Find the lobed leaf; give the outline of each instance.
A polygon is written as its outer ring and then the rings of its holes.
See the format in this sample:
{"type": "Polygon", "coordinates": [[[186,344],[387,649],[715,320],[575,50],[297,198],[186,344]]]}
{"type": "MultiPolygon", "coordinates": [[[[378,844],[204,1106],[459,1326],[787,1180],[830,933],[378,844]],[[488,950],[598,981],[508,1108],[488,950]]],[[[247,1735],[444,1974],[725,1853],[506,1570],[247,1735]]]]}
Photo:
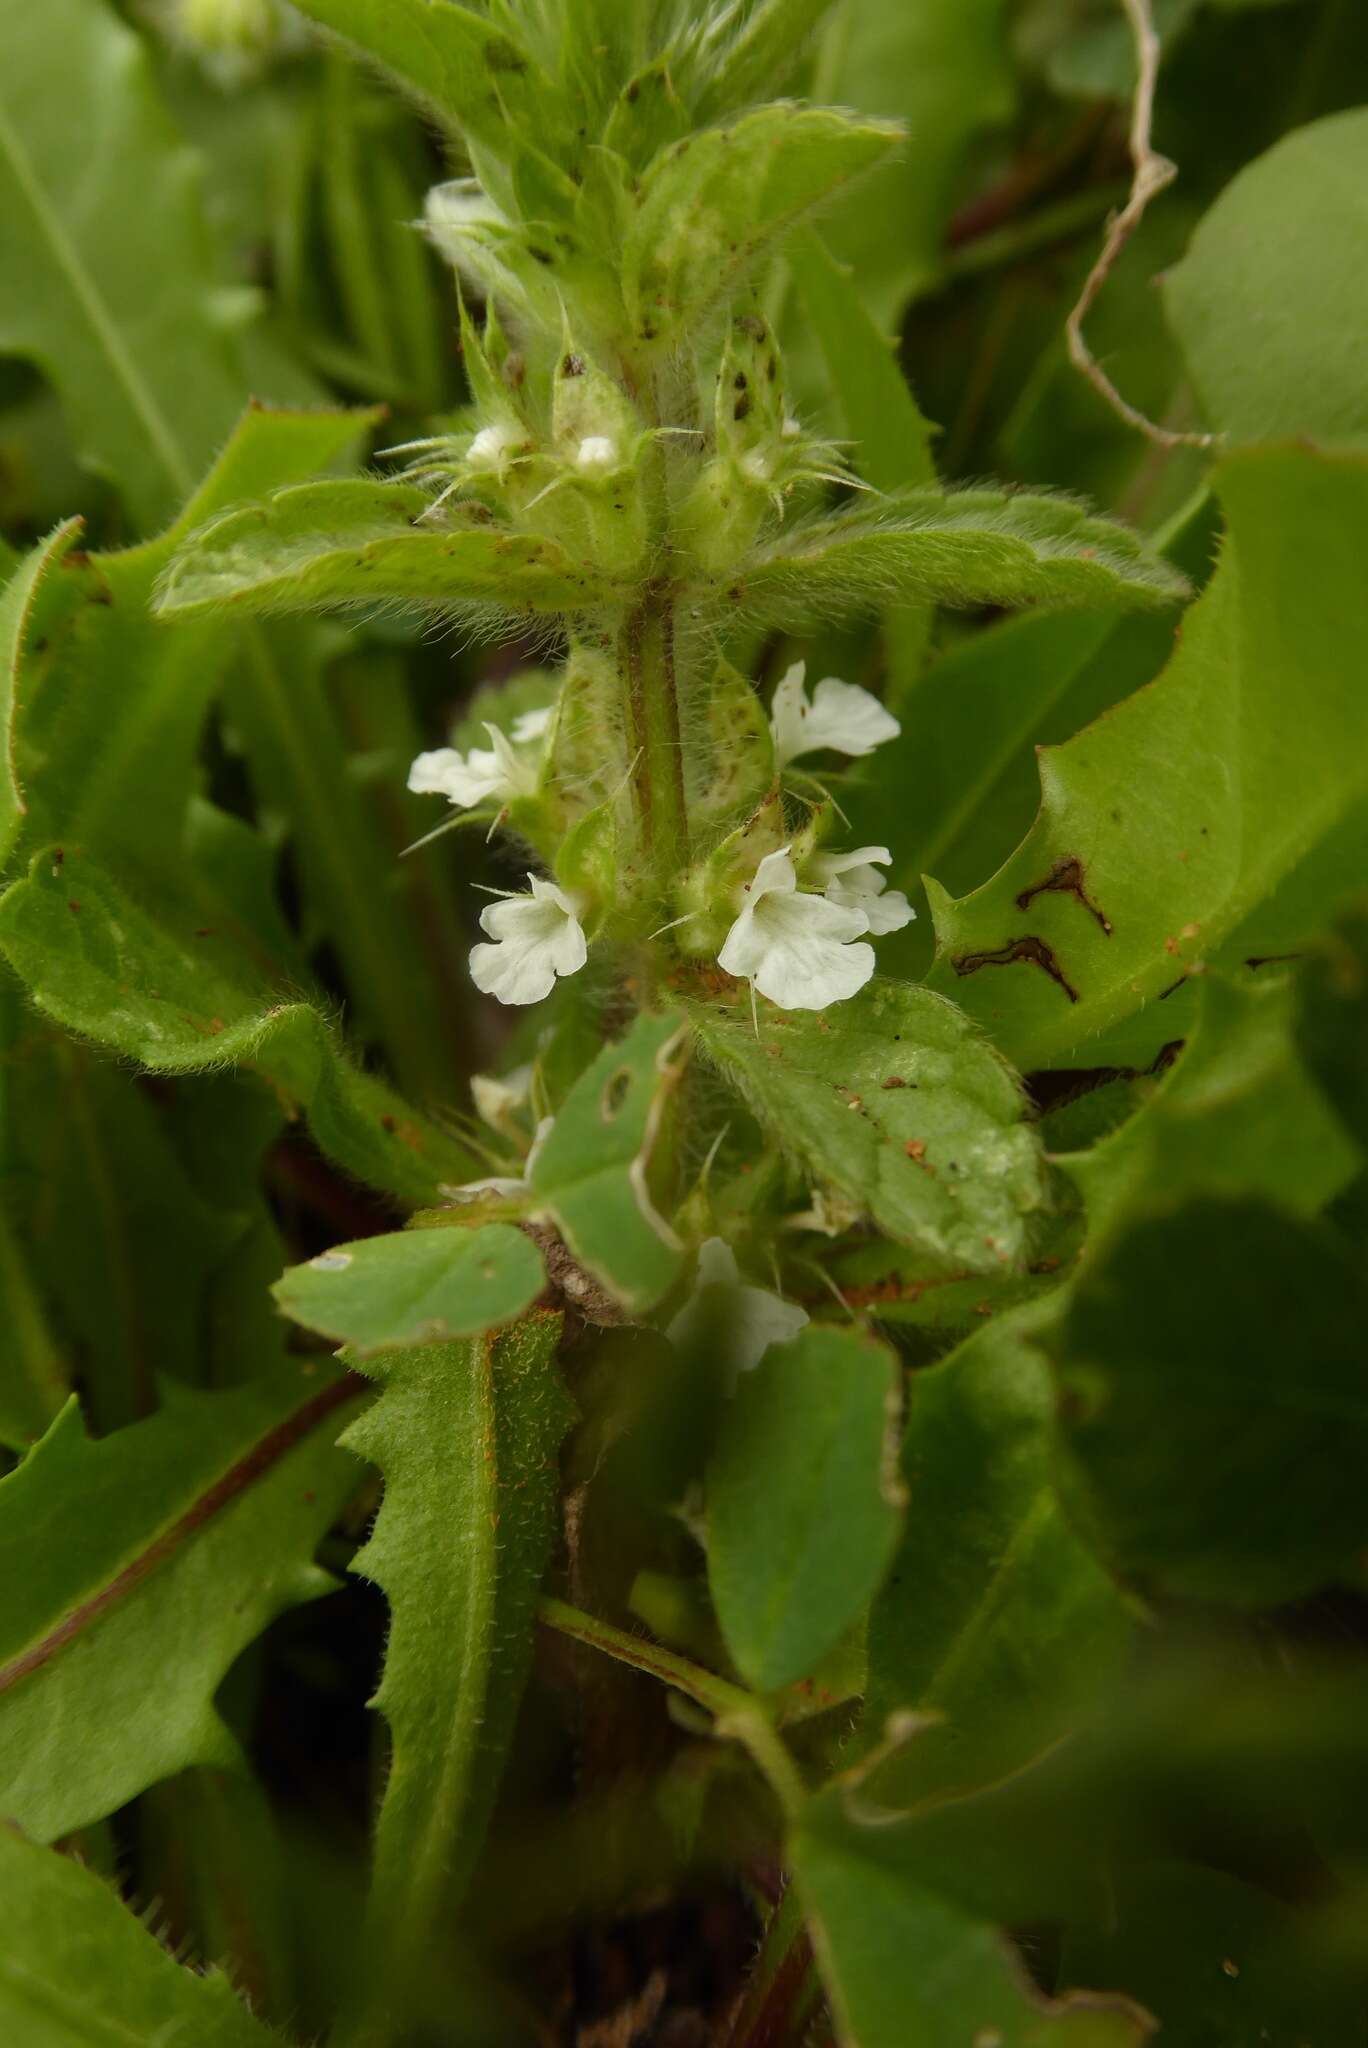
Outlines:
{"type": "Polygon", "coordinates": [[[955,606],[1045,604],[1153,606],[1174,603],[1188,593],[1187,581],[1128,530],[1066,499],[998,489],[968,489],[954,492],[908,491],[878,506],[808,523],[751,555],[727,595],[745,615],[796,630],[840,614],[920,601],[955,606]]]}
{"type": "Polygon", "coordinates": [[[218,1971],[203,1974],[178,1963],[150,1930],[127,1909],[110,1886],[75,1859],[28,1842],[10,1828],[0,1824],[0,1905],[7,1933],[0,1955],[0,2028],[22,2048],[120,2048],[185,2039],[200,2048],[270,2048],[283,2038],[253,2018],[218,1971]]]}
{"type": "Polygon", "coordinates": [[[386,1488],[372,1536],[355,1566],[381,1586],[392,1613],[383,1679],[373,1702],[389,1721],[393,1754],[377,1825],[368,1927],[371,2013],[400,2017],[428,1979],[429,1930],[457,1906],[474,1870],[530,1661],[535,1600],[556,1529],[557,1451],[572,1414],[553,1364],[561,1319],[543,1312],[501,1333],[384,1356],[369,1367],[383,1384],[382,1397],[344,1441],[380,1467],[386,1488]]]}
{"type": "Polygon", "coordinates": [[[545,1284],[542,1261],[531,1239],[511,1224],[493,1223],[472,1230],[420,1229],[374,1237],[337,1247],[288,1270],[271,1289],[282,1310],[297,1322],[350,1345],[359,1358],[381,1351],[474,1336],[512,1321],[533,1303],[545,1284]]]}
{"type": "Polygon", "coordinates": [[[797,1157],[817,1182],[836,1187],[892,1237],[924,1252],[931,1271],[998,1272],[1022,1262],[1030,1220],[1046,1202],[1043,1162],[1035,1138],[1024,1124],[1021,1093],[1015,1076],[953,1005],[918,987],[876,980],[853,999],[816,1015],[765,1008],[757,1038],[747,1014],[718,1005],[693,1005],[689,1015],[700,1043],[784,1148],[797,1157]]]}
{"type": "Polygon", "coordinates": [[[273,494],[266,502],[226,514],[191,537],[165,571],[156,602],[161,615],[174,618],[230,608],[257,615],[334,607],[400,605],[444,613],[469,604],[492,605],[513,616],[583,608],[611,601],[614,592],[552,539],[482,524],[417,526],[430,500],[411,486],[357,479],[300,486],[273,494]]]}
{"type": "Polygon", "coordinates": [[[861,1332],[811,1325],[790,1342],[770,1348],[755,1369],[745,1372],[725,1408],[705,1478],[709,1586],[728,1648],[746,1681],[759,1691],[775,1691],[809,1674],[859,1618],[883,1576],[898,1535],[904,1500],[895,1465],[900,1373],[894,1353],[861,1332]]]}
{"type": "Polygon", "coordinates": [[[1368,793],[1368,587],[1361,573],[1359,538],[1368,519],[1368,459],[1288,447],[1243,452],[1227,459],[1214,478],[1230,528],[1216,576],[1185,621],[1182,642],[1157,680],[1041,760],[1042,806],[1036,823],[1011,860],[981,888],[956,902],[932,889],[939,952],[931,985],[951,989],[1011,1057],[1027,1070],[1060,1061],[1134,1057],[1142,1064],[1171,1033],[1156,1002],[1212,951],[1368,793]],[[1098,1037],[1133,1018],[1137,1028],[1100,1051],[1098,1037]]]}
{"type": "Polygon", "coordinates": [[[576,1081],[535,1157],[529,1181],[534,1199],[555,1222],[574,1255],[624,1307],[639,1311],[653,1306],[667,1293],[682,1270],[683,1246],[652,1201],[648,1178],[651,1154],[667,1104],[679,1079],[684,1028],[678,1017],[643,1014],[620,1044],[607,1046],[576,1081]]]}
{"type": "Polygon", "coordinates": [[[431,1203],[444,1183],[464,1183],[478,1168],[473,1156],[379,1081],[352,1065],[322,1013],[305,1000],[285,1000],[241,980],[241,964],[216,933],[200,934],[178,908],[158,922],[80,853],[57,850],[36,855],[28,876],[0,898],[0,948],[42,1011],[65,1027],[162,1074],[198,1073],[238,1063],[252,1067],[306,1114],[318,1143],[346,1172],[415,1206],[431,1203]]]}
{"type": "Polygon", "coordinates": [[[0,1487],[0,1551],[8,1590],[0,1642],[0,1806],[32,1835],[48,1841],[109,1815],[150,1784],[194,1764],[240,1765],[236,1744],[213,1707],[214,1694],[233,1660],[279,1612],[328,1592],[334,1582],[312,1563],[314,1549],[358,1479],[354,1464],[334,1448],[337,1420],[358,1398],[360,1383],[310,1362],[225,1393],[190,1392],[167,1381],[160,1413],[98,1441],[87,1437],[74,1399],[0,1487]]]}

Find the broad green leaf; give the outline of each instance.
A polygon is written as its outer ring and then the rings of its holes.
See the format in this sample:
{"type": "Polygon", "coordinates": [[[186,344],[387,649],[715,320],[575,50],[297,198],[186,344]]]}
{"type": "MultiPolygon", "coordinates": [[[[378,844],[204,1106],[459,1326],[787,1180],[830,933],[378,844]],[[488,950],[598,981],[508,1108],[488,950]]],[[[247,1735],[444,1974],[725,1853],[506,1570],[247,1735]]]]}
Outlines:
{"type": "Polygon", "coordinates": [[[7,1931],[0,1957],[0,2030],[21,2048],[148,2048],[177,2040],[193,2041],[197,2048],[269,2048],[283,2039],[251,2016],[221,1973],[205,1975],[180,1965],[103,1880],[74,1859],[29,1842],[8,1827],[0,1826],[0,1907],[7,1931]]]}
{"type": "Polygon", "coordinates": [[[708,1575],[714,1603],[731,1654],[748,1683],[771,1692],[808,1675],[856,1621],[876,1590],[896,1543],[904,1499],[895,1471],[900,1369],[892,1353],[860,1332],[812,1325],[787,1344],[771,1347],[756,1368],[743,1374],[724,1410],[706,1477],[708,1575]]]}
{"type": "Polygon", "coordinates": [[[906,984],[876,981],[854,998],[817,1015],[765,1008],[757,1038],[747,1009],[696,1005],[690,1015],[700,1044],[777,1139],[819,1183],[835,1186],[891,1236],[925,1253],[931,1271],[999,1272],[1021,1262],[1031,1219],[1046,1203],[1043,1165],[1035,1138],[1025,1125],[1018,1080],[953,1004],[906,984]]]}
{"type": "Polygon", "coordinates": [[[159,923],[81,855],[69,851],[60,862],[50,852],[36,856],[29,875],[0,898],[0,948],[44,1012],[73,1033],[91,1038],[156,1073],[190,1074],[239,1063],[252,1067],[307,1115],[318,1145],[351,1174],[416,1206],[431,1202],[443,1183],[463,1183],[478,1170],[472,1155],[378,1080],[351,1065],[322,1014],[306,1001],[283,999],[241,979],[241,964],[215,934],[197,935],[178,910],[159,923]]]}
{"type": "Polygon", "coordinates": [[[555,1222],[574,1255],[624,1307],[642,1311],[658,1302],[678,1277],[683,1264],[683,1246],[653,1203],[648,1178],[652,1150],[670,1099],[681,1075],[684,1028],[679,1017],[642,1015],[621,1043],[606,1047],[575,1083],[534,1161],[530,1184],[534,1201],[555,1222]]]}
{"type": "Polygon", "coordinates": [[[789,1841],[789,1855],[843,2048],[965,2048],[990,2041],[997,2048],[1139,2048],[1153,2030],[1147,2016],[1122,1995],[1080,1991],[1049,2000],[1034,1987],[1023,1964],[1000,1931],[937,1893],[931,1872],[903,1870],[888,1849],[887,1829],[855,1822],[844,1809],[839,1788],[831,1788],[809,1804],[789,1841]]]}
{"type": "Polygon", "coordinates": [[[1077,1722],[1126,1653],[1132,1622],[1117,1591],[1061,1512],[1054,1493],[1053,1392],[1047,1368],[1026,1337],[1039,1321],[1039,1310],[995,1318],[944,1361],[910,1377],[901,1469],[908,1505],[902,1538],[869,1622],[866,1726],[871,1744],[880,1741],[889,1715],[910,1712],[942,1717],[919,1731],[883,1770],[880,1795],[909,1803],[928,1792],[963,1792],[1014,1769],[1077,1722]]]}
{"type": "Polygon", "coordinates": [[[177,864],[181,854],[186,808],[197,777],[196,755],[207,711],[236,645],[232,626],[198,619],[172,629],[148,614],[155,583],[177,546],[194,527],[244,496],[312,474],[339,458],[376,419],[374,411],[273,411],[252,404],[242,415],[224,447],[171,528],[141,546],[95,556],[68,572],[76,594],[59,629],[49,634],[42,658],[31,653],[21,685],[20,753],[34,790],[26,837],[28,848],[60,836],[87,852],[129,859],[154,877],[177,864]]]}
{"type": "Polygon", "coordinates": [[[1358,897],[1340,913],[1328,932],[1315,943],[1297,981],[1296,1039],[1301,1056],[1362,1151],[1368,1154],[1368,1074],[1363,1051],[1368,1041],[1368,900],[1358,897]]]}
{"type": "Polygon", "coordinates": [[[886,603],[929,602],[955,606],[1049,604],[1148,606],[1173,603],[1187,592],[1186,581],[1130,531],[1065,499],[991,488],[951,492],[906,492],[875,507],[814,521],[750,555],[726,594],[742,615],[794,629],[825,621],[834,613],[875,609],[886,603]]]}
{"type": "Polygon", "coordinates": [[[1368,111],[1358,108],[1299,127],[1239,173],[1200,222],[1184,259],[1163,275],[1164,302],[1207,417],[1215,428],[1241,442],[1303,434],[1322,442],[1368,439],[1368,383],[1363,374],[1361,337],[1368,327],[1368,286],[1360,256],[1368,219],[1368,111]]]}
{"type": "Polygon", "coordinates": [[[1202,1199],[1139,1221],[1110,1238],[1082,1270],[1059,1325],[1043,1336],[1059,1383],[1065,1499],[1075,1520],[1110,1568],[1144,1592],[1254,1606],[1291,1600],[1351,1571],[1368,1537],[1368,1403],[1361,1363],[1368,1285],[1335,1237],[1261,1201],[1202,1199]]]}
{"type": "Polygon", "coordinates": [[[0,775],[0,865],[8,858],[27,808],[18,773],[16,736],[24,693],[29,638],[43,585],[53,570],[63,562],[79,531],[79,523],[72,520],[57,528],[15,566],[0,596],[0,753],[4,756],[0,775]]]}
{"type": "Polygon", "coordinates": [[[1303,1215],[1314,1215],[1356,1175],[1362,1162],[1300,1058],[1293,1037],[1297,987],[1289,977],[1235,984],[1216,976],[1203,979],[1197,1022],[1180,1056],[1158,1083],[1150,1100],[1093,1148],[1058,1160],[1082,1190],[1094,1239],[1138,1203],[1196,1195],[1261,1195],[1303,1215]]]}
{"type": "Polygon", "coordinates": [[[931,982],[954,993],[1018,1065],[1030,1069],[1069,1060],[1098,1064],[1098,1036],[1149,1006],[1140,1023],[1150,1053],[1170,1035],[1156,1002],[1212,951],[1368,791],[1368,587],[1361,573],[1362,534],[1368,529],[1368,460],[1283,448],[1237,454],[1215,473],[1230,532],[1213,583],[1184,621],[1183,637],[1169,665],[1153,683],[1041,761],[1043,803],[1036,825],[1011,860],[979,890],[955,902],[934,890],[938,960],[931,982]]]}
{"type": "Polygon", "coordinates": [[[628,317],[639,342],[668,346],[731,297],[783,233],[894,150],[902,138],[896,123],[859,122],[837,111],[784,103],[758,108],[670,145],[643,174],[622,249],[621,278],[628,317]]]}
{"type": "Polygon", "coordinates": [[[574,609],[610,601],[615,593],[550,538],[507,532],[489,524],[417,525],[430,500],[408,485],[359,480],[296,486],[213,521],[192,536],[171,563],[161,583],[156,609],[169,618],[227,609],[257,615],[328,607],[406,605],[443,614],[469,604],[494,604],[511,616],[574,609]]]}
{"type": "Polygon", "coordinates": [[[271,1290],[283,1311],[296,1321],[350,1345],[359,1358],[384,1350],[473,1336],[513,1320],[533,1303],[545,1284],[541,1258],[530,1238],[511,1224],[491,1223],[473,1230],[419,1229],[366,1239],[329,1250],[287,1271],[271,1290]]]}
{"type": "MultiPolygon", "coordinates": [[[[390,2032],[378,2024],[376,2038],[392,2038],[394,2021],[431,1975],[427,1950],[470,1881],[497,1788],[531,1654],[534,1604],[555,1534],[559,1447],[572,1413],[554,1364],[560,1317],[539,1313],[500,1334],[387,1355],[368,1367],[383,1384],[381,1399],[344,1441],[380,1467],[386,1487],[373,1535],[355,1565],[387,1594],[391,1616],[383,1680],[373,1702],[390,1722],[392,1758],[377,1826],[369,1922],[373,2007],[390,2015],[390,2032]]],[[[359,2023],[356,2039],[372,2038],[359,2023]]]]}
{"type": "Polygon", "coordinates": [[[140,39],[100,0],[54,0],[38,31],[25,0],[3,0],[0,36],[8,53],[0,109],[0,350],[33,358],[58,388],[81,458],[121,491],[140,530],[154,530],[191,491],[240,411],[246,382],[237,348],[212,300],[218,286],[200,206],[200,166],[181,141],[159,99],[140,39]]]}
{"type": "Polygon", "coordinates": [[[213,1695],[235,1657],[278,1613],[328,1591],[333,1582],[312,1563],[313,1550],[358,1479],[355,1464],[333,1447],[339,1418],[358,1399],[358,1382],[311,1364],[223,1393],[191,1393],[166,1382],[164,1407],[156,1416],[98,1441],[87,1437],[74,1399],[17,1469],[0,1482],[0,1546],[7,1592],[0,1655],[1,1805],[29,1833],[47,1841],[114,1812],[147,1785],[196,1763],[234,1767],[238,1749],[213,1707],[213,1695]]]}

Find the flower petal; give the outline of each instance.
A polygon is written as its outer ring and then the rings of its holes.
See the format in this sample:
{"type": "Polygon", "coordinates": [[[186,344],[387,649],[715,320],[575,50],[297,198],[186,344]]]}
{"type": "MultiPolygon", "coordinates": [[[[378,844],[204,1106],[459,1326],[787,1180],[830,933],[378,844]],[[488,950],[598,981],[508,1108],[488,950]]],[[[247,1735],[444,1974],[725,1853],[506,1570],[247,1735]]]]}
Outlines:
{"type": "Polygon", "coordinates": [[[453,805],[469,809],[483,802],[491,795],[503,793],[503,776],[496,753],[474,748],[467,755],[450,747],[418,755],[410,770],[407,786],[414,794],[444,794],[453,805]]]}
{"type": "Polygon", "coordinates": [[[806,752],[825,746],[852,757],[863,757],[884,741],[899,736],[901,725],[868,690],[833,678],[825,678],[817,684],[807,722],[806,752]]]}
{"type": "Polygon", "coordinates": [[[701,1246],[693,1291],[667,1327],[667,1335],[676,1347],[685,1351],[707,1347],[711,1358],[721,1349],[723,1376],[730,1385],[739,1373],[755,1368],[771,1344],[787,1341],[808,1323],[807,1311],[768,1291],[742,1281],[733,1250],[720,1238],[710,1238],[701,1246]]]}
{"type": "Polygon", "coordinates": [[[554,884],[530,875],[531,895],[504,898],[484,908],[479,923],[496,943],[475,945],[470,954],[471,974],[478,988],[507,1004],[523,1005],[545,999],[557,977],[575,973],[587,960],[587,942],[571,899],[554,884]]]}

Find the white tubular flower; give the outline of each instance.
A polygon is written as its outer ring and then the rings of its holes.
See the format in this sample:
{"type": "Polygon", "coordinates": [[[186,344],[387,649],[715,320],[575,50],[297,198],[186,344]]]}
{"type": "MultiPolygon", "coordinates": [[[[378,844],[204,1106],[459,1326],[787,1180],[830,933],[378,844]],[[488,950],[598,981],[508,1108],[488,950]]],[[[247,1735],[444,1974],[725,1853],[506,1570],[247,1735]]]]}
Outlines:
{"type": "Polygon", "coordinates": [[[805,663],[799,662],[790,667],[774,691],[770,721],[779,768],[805,754],[827,748],[854,758],[865,756],[881,743],[898,735],[902,727],[873,695],[861,687],[829,677],[818,682],[810,703],[804,687],[805,663]]]}
{"type": "MultiPolygon", "coordinates": [[[[410,770],[407,786],[413,794],[444,794],[453,806],[470,809],[491,800],[502,803],[516,796],[536,793],[538,762],[519,753],[497,726],[484,724],[491,742],[491,750],[473,749],[464,754],[450,747],[419,754],[410,770]]],[[[538,736],[521,733],[518,728],[541,714],[527,714],[515,724],[514,739],[538,736]]]]}
{"type": "Polygon", "coordinates": [[[871,946],[852,943],[870,928],[866,911],[839,905],[820,895],[798,891],[796,872],[788,847],[765,856],[748,886],[746,904],[732,926],[717,959],[726,973],[746,980],[782,1009],[819,1009],[857,994],[874,972],[875,956],[871,946]]]}
{"type": "Polygon", "coordinates": [[[903,892],[887,889],[887,878],[877,870],[891,861],[890,849],[871,845],[843,853],[818,855],[813,864],[828,902],[864,912],[871,935],[878,936],[901,929],[917,915],[903,892]]]}
{"type": "Polygon", "coordinates": [[[551,992],[557,977],[574,974],[586,963],[587,943],[575,901],[554,883],[528,873],[531,894],[505,898],[488,906],[481,914],[480,925],[494,943],[478,943],[470,953],[470,969],[477,988],[508,1005],[525,1005],[543,1000],[551,992]]]}
{"type": "Polygon", "coordinates": [[[706,1349],[710,1358],[720,1354],[726,1383],[731,1386],[738,1374],[755,1368],[770,1345],[788,1341],[810,1321],[804,1309],[770,1292],[742,1281],[734,1253],[722,1239],[713,1237],[702,1244],[692,1292],[667,1327],[667,1336],[683,1352],[706,1349]]]}

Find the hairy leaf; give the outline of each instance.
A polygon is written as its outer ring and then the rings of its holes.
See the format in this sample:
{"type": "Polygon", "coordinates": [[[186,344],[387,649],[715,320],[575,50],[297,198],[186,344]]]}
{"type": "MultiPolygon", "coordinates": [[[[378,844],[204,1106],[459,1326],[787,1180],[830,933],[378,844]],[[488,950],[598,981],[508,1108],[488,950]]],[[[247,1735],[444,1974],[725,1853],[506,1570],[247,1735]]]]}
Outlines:
{"type": "Polygon", "coordinates": [[[1212,426],[1243,442],[1302,433],[1324,442],[1368,438],[1368,391],[1362,371],[1361,338],[1368,324],[1368,287],[1358,253],[1368,226],[1368,111],[1358,108],[1298,128],[1240,172],[1201,221],[1185,258],[1164,273],[1164,305],[1185,353],[1192,378],[1212,426]]]}
{"type": "Polygon", "coordinates": [[[554,1535],[558,1449],[571,1415],[554,1363],[560,1317],[539,1313],[500,1334],[387,1355],[368,1367],[383,1383],[382,1399],[348,1434],[347,1445],[380,1466],[386,1490],[373,1535],[355,1563],[384,1589],[392,1611],[384,1675],[374,1702],[391,1725],[393,1755],[377,1826],[369,1925],[371,1996],[377,2007],[398,2016],[427,1974],[426,1950],[434,1923],[457,1905],[472,1873],[492,1806],[530,1658],[534,1603],[554,1535]]]}
{"type": "Polygon", "coordinates": [[[339,1417],[358,1397],[358,1383],[312,1363],[224,1393],[190,1393],[167,1382],[161,1413],[98,1441],[87,1438],[74,1400],[0,1488],[0,1546],[8,1590],[0,1651],[1,1804],[30,1833],[47,1841],[110,1814],[149,1784],[195,1763],[236,1764],[237,1747],[213,1708],[213,1695],[234,1658],[279,1612],[328,1591],[333,1582],[311,1562],[314,1548],[359,1476],[353,1462],[333,1448],[339,1417]]]}
{"type": "Polygon", "coordinates": [[[622,251],[622,288],[629,318],[639,341],[667,345],[737,292],[748,274],[785,231],[897,147],[902,131],[893,123],[859,122],[835,110],[779,104],[758,108],[673,144],[644,172],[622,251]]]}
{"type": "Polygon", "coordinates": [[[554,612],[605,603],[614,592],[550,538],[506,532],[487,524],[417,526],[416,522],[430,500],[408,485],[356,480],[299,486],[277,493],[263,503],[228,513],[193,535],[171,563],[161,583],[157,609],[172,618],[226,608],[256,615],[333,607],[401,605],[444,613],[471,603],[493,605],[506,614],[554,612]]]}
{"type": "Polygon", "coordinates": [[[876,981],[854,998],[816,1016],[766,1008],[757,1039],[748,1014],[715,1005],[693,1007],[690,1017],[701,1044],[786,1149],[798,1157],[815,1181],[835,1186],[891,1236],[924,1252],[932,1271],[996,1272],[1021,1261],[1030,1218],[1045,1205],[1043,1168],[1036,1140],[1024,1125],[1020,1088],[1012,1073],[952,1004],[906,984],[876,981]]]}
{"type": "Polygon", "coordinates": [[[1058,1377],[1069,1508],[1110,1568],[1144,1590],[1251,1607],[1293,1599],[1349,1571],[1368,1536],[1368,1399],[1360,1366],[1368,1287],[1346,1250],[1330,1234],[1257,1200],[1201,1200],[1143,1219],[1110,1238],[1082,1270],[1060,1325],[1044,1337],[1058,1377]]]}
{"type": "Polygon", "coordinates": [[[9,857],[27,807],[18,772],[17,733],[27,678],[28,645],[45,582],[67,555],[79,531],[79,522],[66,521],[15,565],[0,597],[0,750],[3,754],[3,770],[0,774],[0,865],[9,857]]]}
{"type": "Polygon", "coordinates": [[[147,57],[136,34],[99,0],[54,0],[38,31],[24,0],[3,0],[0,33],[8,53],[0,101],[0,348],[35,359],[57,387],[81,457],[121,491],[139,528],[152,531],[189,494],[241,408],[246,378],[212,297],[217,285],[199,200],[199,171],[157,97],[147,57]]]}
{"type": "Polygon", "coordinates": [[[1368,459],[1286,448],[1238,453],[1216,472],[1230,533],[1213,583],[1185,620],[1182,643],[1158,679],[1062,747],[1043,754],[1040,818],[1011,860],[979,890],[955,902],[933,890],[939,952],[932,984],[950,990],[1025,1069],[1071,1059],[1098,1064],[1097,1036],[1144,1008],[1139,1047],[1150,1056],[1166,1036],[1164,1011],[1154,1003],[1210,953],[1297,862],[1335,827],[1368,788],[1368,589],[1361,572],[1358,537],[1368,516],[1368,459]]]}
{"type": "Polygon", "coordinates": [[[282,2038],[251,2017],[221,1973],[203,1975],[180,1965],[102,1879],[73,1859],[27,1841],[11,1829],[0,1824],[0,1906],[7,1930],[0,1958],[0,2028],[22,2048],[131,2048],[183,2039],[199,2048],[268,2048],[282,2038]]]}
{"type": "Polygon", "coordinates": [[[890,1350],[853,1331],[813,1325],[786,1344],[771,1347],[756,1368],[743,1374],[724,1411],[706,1477],[708,1579],[727,1645],[745,1679],[758,1690],[774,1691],[809,1674],[857,1620],[880,1581],[897,1538],[903,1500],[895,1463],[899,1386],[898,1364],[890,1350]]]}
{"type": "Polygon", "coordinates": [[[1187,592],[1186,581],[1130,531],[1063,498],[990,489],[906,493],[876,507],[809,523],[752,555],[728,590],[729,599],[747,615],[796,629],[838,614],[915,601],[963,606],[1041,603],[1145,606],[1175,602],[1187,592]]]}
{"type": "Polygon", "coordinates": [[[472,1336],[513,1320],[532,1304],[545,1285],[541,1259],[531,1240],[511,1224],[492,1223],[473,1230],[418,1229],[341,1245],[287,1271],[271,1290],[283,1311],[296,1321],[351,1345],[359,1358],[385,1350],[472,1336]]]}
{"type": "Polygon", "coordinates": [[[884,1769],[880,1789],[902,1803],[927,1794],[966,1791],[1018,1766],[1086,1714],[1095,1689],[1114,1672],[1132,1633],[1130,1617],[1111,1582],[1060,1511],[1053,1487],[1053,1390],[1043,1360],[1026,1339],[1040,1311],[996,1318],[939,1364],[911,1376],[901,1470],[909,1504],[903,1535],[869,1624],[867,1722],[871,1742],[879,1742],[889,1715],[911,1711],[943,1718],[919,1731],[884,1769]]]}
{"type": "Polygon", "coordinates": [[[351,1065],[321,1012],[305,1001],[287,1000],[245,982],[240,963],[216,934],[197,936],[180,910],[159,923],[78,852],[57,860],[51,852],[36,856],[27,879],[14,885],[0,901],[0,948],[43,1011],[69,1030],[109,1047],[154,1072],[185,1075],[239,1063],[250,1065],[307,1114],[317,1142],[349,1173],[414,1205],[430,1203],[443,1183],[464,1183],[478,1170],[474,1157],[380,1082],[351,1065]]]}
{"type": "Polygon", "coordinates": [[[678,1017],[642,1015],[622,1042],[605,1048],[574,1084],[534,1162],[531,1177],[532,1195],[556,1223],[573,1253],[625,1307],[642,1310],[660,1300],[680,1274],[684,1247],[653,1205],[648,1178],[651,1154],[667,1104],[678,1081],[683,1027],[678,1017]]]}

